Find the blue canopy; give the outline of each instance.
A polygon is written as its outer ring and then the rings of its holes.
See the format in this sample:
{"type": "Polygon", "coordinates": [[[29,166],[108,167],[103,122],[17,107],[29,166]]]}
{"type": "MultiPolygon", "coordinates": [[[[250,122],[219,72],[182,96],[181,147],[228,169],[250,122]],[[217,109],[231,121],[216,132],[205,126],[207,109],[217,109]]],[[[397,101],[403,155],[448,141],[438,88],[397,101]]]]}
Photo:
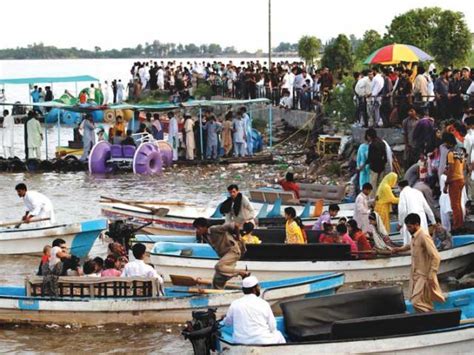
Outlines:
{"type": "Polygon", "coordinates": [[[47,83],[53,83],[76,82],[85,82],[100,81],[96,78],[88,75],[81,75],[79,76],[52,77],[38,77],[22,78],[4,79],[0,79],[0,84],[26,84],[47,83]]]}

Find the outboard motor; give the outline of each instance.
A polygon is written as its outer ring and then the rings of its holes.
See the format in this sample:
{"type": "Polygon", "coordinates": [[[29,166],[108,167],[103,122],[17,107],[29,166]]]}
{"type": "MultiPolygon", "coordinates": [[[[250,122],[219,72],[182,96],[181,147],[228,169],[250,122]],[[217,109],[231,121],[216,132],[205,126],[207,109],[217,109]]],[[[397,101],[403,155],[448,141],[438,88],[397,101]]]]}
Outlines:
{"type": "Polygon", "coordinates": [[[193,311],[192,314],[193,320],[187,322],[187,326],[182,332],[183,336],[187,339],[191,341],[195,355],[210,355],[210,352],[217,350],[216,346],[218,341],[219,332],[218,327],[219,323],[216,319],[216,309],[209,308],[207,311],[193,311]]]}
{"type": "Polygon", "coordinates": [[[113,239],[115,243],[116,242],[122,245],[126,249],[127,255],[131,247],[131,240],[135,238],[136,232],[145,227],[151,224],[153,222],[150,222],[141,226],[137,227],[130,223],[125,220],[117,220],[110,224],[108,232],[106,232],[106,235],[113,239]]]}

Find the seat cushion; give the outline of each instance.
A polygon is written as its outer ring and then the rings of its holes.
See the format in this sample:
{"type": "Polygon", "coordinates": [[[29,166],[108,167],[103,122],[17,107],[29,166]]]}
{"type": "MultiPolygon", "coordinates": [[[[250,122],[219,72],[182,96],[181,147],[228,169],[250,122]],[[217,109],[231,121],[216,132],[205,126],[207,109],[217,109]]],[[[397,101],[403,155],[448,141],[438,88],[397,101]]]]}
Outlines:
{"type": "Polygon", "coordinates": [[[332,324],[331,331],[331,339],[351,339],[387,336],[401,334],[410,334],[433,330],[441,329],[458,326],[460,322],[461,313],[460,309],[422,313],[408,314],[399,314],[337,321],[332,324]]]}
{"type": "Polygon", "coordinates": [[[306,341],[313,340],[321,334],[327,334],[327,327],[332,325],[336,321],[351,319],[404,313],[406,308],[402,290],[400,286],[387,287],[364,290],[330,296],[286,302],[281,304],[285,322],[286,331],[291,341],[306,341]]]}

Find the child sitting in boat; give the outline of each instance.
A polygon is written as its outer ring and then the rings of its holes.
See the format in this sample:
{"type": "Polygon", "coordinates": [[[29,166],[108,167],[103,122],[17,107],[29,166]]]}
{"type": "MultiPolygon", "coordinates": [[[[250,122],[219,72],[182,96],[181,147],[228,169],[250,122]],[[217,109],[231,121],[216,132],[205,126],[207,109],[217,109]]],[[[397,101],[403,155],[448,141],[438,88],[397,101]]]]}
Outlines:
{"type": "Polygon", "coordinates": [[[242,238],[245,244],[261,244],[261,240],[256,236],[255,237],[252,233],[254,227],[253,223],[249,222],[245,222],[243,226],[243,230],[244,234],[242,238]]]}
{"type": "Polygon", "coordinates": [[[349,235],[357,245],[358,250],[361,251],[366,251],[371,252],[372,248],[367,239],[366,235],[358,226],[357,222],[353,218],[346,223],[349,233],[349,235]]]}
{"type": "Polygon", "coordinates": [[[121,263],[119,259],[113,255],[109,255],[104,262],[104,268],[106,269],[101,272],[101,277],[120,277],[122,272],[121,269],[121,263]]]}
{"type": "Polygon", "coordinates": [[[43,249],[43,253],[40,264],[37,274],[39,276],[43,275],[44,272],[43,269],[45,267],[49,268],[49,262],[51,254],[51,247],[50,245],[46,245],[43,249]]]}
{"type": "Polygon", "coordinates": [[[334,244],[339,242],[339,240],[337,234],[335,233],[333,225],[330,223],[324,223],[323,226],[323,232],[320,236],[319,238],[319,242],[325,244],[334,244]]]}
{"type": "Polygon", "coordinates": [[[83,275],[86,277],[100,277],[100,274],[97,274],[95,271],[96,265],[94,261],[95,260],[86,260],[88,261],[84,262],[83,269],[83,275]]]}
{"type": "Polygon", "coordinates": [[[341,243],[344,244],[349,244],[350,246],[351,252],[357,252],[358,250],[357,244],[354,242],[348,234],[347,226],[344,224],[338,224],[336,227],[336,231],[341,243]]]}
{"type": "Polygon", "coordinates": [[[438,250],[443,250],[452,248],[452,237],[450,232],[445,229],[441,223],[440,218],[436,217],[436,224],[429,227],[429,231],[434,243],[438,250]]]}

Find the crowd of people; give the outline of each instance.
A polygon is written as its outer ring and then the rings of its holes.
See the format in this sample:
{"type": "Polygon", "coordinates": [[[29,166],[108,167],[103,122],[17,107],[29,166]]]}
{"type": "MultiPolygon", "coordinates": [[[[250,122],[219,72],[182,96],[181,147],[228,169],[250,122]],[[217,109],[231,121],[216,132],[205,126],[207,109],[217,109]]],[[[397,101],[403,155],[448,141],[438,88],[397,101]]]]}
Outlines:
{"type": "Polygon", "coordinates": [[[452,119],[460,120],[466,112],[474,107],[474,86],[473,82],[474,72],[468,66],[461,69],[443,68],[439,74],[433,64],[427,70],[424,66],[420,65],[411,68],[395,67],[374,68],[354,73],[355,82],[354,89],[354,95],[356,103],[356,117],[359,124],[365,127],[372,126],[385,127],[400,126],[402,120],[408,116],[410,108],[414,106],[418,109],[425,110],[438,121],[452,119]]]}

